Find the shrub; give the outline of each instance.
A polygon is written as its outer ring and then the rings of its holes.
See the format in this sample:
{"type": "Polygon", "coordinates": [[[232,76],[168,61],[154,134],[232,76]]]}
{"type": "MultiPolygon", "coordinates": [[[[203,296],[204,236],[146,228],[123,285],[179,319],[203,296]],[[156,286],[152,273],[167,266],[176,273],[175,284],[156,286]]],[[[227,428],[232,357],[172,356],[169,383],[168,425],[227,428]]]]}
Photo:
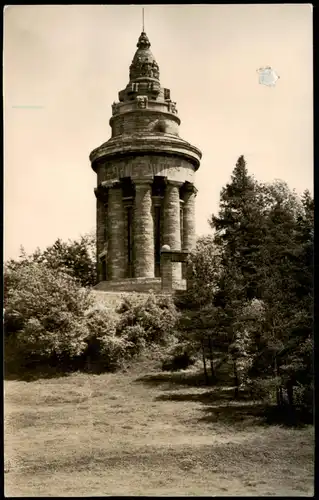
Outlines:
{"type": "Polygon", "coordinates": [[[87,291],[80,287],[77,281],[66,273],[50,270],[44,264],[28,262],[15,269],[5,269],[5,276],[6,286],[4,322],[5,326],[5,346],[8,352],[9,361],[15,361],[21,364],[25,364],[29,362],[40,362],[50,359],[53,355],[61,359],[66,357],[71,359],[80,355],[86,348],[85,340],[88,335],[88,330],[84,316],[85,311],[91,303],[87,291]]]}
{"type": "Polygon", "coordinates": [[[275,394],[276,392],[276,388],[280,388],[281,381],[280,377],[269,377],[265,378],[259,378],[254,380],[247,378],[245,382],[245,386],[249,391],[253,400],[262,400],[270,404],[274,403],[276,398],[275,394]]]}
{"type": "Polygon", "coordinates": [[[188,368],[190,366],[194,365],[195,361],[195,359],[190,357],[189,353],[185,352],[181,354],[174,355],[165,359],[162,364],[162,370],[165,371],[176,371],[188,368]]]}
{"type": "Polygon", "coordinates": [[[294,387],[294,402],[296,407],[306,415],[312,416],[313,412],[314,400],[314,390],[313,383],[307,386],[299,384],[294,387]]]}
{"type": "Polygon", "coordinates": [[[146,333],[144,329],[141,325],[137,324],[133,326],[128,326],[124,328],[124,329],[121,333],[121,338],[125,339],[127,343],[127,357],[133,357],[141,353],[145,349],[146,345],[146,333]]]}
{"type": "Polygon", "coordinates": [[[102,343],[101,350],[101,355],[103,360],[102,367],[108,371],[115,371],[121,367],[122,367],[124,362],[127,358],[129,349],[133,347],[125,338],[119,337],[112,335],[104,338],[102,343]]]}
{"type": "MultiPolygon", "coordinates": [[[[113,371],[123,366],[123,363],[130,360],[141,353],[146,346],[146,334],[144,328],[139,324],[123,326],[119,332],[115,317],[112,315],[109,310],[102,306],[97,305],[88,311],[86,315],[87,323],[89,331],[89,336],[87,339],[87,348],[85,352],[86,360],[93,368],[103,370],[113,371]]],[[[123,309],[126,311],[125,305],[129,304],[126,298],[123,309]]]]}
{"type": "Polygon", "coordinates": [[[106,336],[114,335],[116,330],[116,322],[115,315],[112,315],[109,309],[100,304],[95,304],[87,310],[85,314],[86,321],[89,331],[89,338],[102,338],[106,336]]]}
{"type": "Polygon", "coordinates": [[[154,343],[164,345],[170,342],[174,336],[175,328],[177,322],[178,314],[171,297],[157,297],[151,293],[144,302],[131,300],[124,300],[118,311],[121,315],[117,328],[117,334],[122,336],[122,332],[127,331],[127,327],[135,327],[139,326],[140,330],[134,330],[136,338],[136,332],[139,331],[139,337],[144,337],[145,345],[154,343]]]}
{"type": "Polygon", "coordinates": [[[120,338],[115,335],[116,331],[116,321],[114,316],[102,305],[96,304],[86,312],[86,322],[88,330],[88,336],[86,340],[87,346],[84,353],[84,359],[86,364],[91,370],[94,366],[94,369],[113,371],[120,367],[127,353],[128,344],[124,338],[120,338]]]}
{"type": "Polygon", "coordinates": [[[164,359],[162,365],[162,371],[175,371],[188,368],[190,366],[194,365],[196,361],[197,350],[197,346],[191,341],[184,340],[176,338],[175,341],[168,350],[167,355],[164,359]]]}

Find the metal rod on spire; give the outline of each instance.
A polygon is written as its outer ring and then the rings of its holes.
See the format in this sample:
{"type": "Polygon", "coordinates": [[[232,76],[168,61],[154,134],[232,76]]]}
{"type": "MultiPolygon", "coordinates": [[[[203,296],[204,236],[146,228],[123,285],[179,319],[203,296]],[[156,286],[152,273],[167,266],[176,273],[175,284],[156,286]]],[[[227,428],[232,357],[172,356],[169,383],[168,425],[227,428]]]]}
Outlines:
{"type": "Polygon", "coordinates": [[[142,8],[142,30],[144,33],[144,8],[142,8]]]}

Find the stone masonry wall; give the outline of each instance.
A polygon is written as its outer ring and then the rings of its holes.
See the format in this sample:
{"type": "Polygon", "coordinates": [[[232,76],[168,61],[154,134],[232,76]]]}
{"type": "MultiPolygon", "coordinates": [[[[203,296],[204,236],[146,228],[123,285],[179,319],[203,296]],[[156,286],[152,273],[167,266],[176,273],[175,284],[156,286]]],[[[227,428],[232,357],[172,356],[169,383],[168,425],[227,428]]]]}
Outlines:
{"type": "MultiPolygon", "coordinates": [[[[177,120],[174,116],[170,117],[163,113],[156,112],[152,113],[153,112],[142,113],[139,111],[131,112],[113,117],[111,122],[112,130],[112,137],[114,137],[123,134],[131,134],[145,132],[152,132],[159,120],[167,124],[167,132],[178,135],[178,125],[177,120]]],[[[165,130],[159,130],[159,132],[165,132],[165,130]]]]}

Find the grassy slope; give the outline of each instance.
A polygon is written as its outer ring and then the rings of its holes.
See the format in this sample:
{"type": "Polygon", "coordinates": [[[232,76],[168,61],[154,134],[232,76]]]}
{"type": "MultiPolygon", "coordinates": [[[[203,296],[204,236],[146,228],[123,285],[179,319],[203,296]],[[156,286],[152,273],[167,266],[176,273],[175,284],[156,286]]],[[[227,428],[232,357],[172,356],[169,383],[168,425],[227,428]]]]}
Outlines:
{"type": "Polygon", "coordinates": [[[298,496],[313,495],[313,458],[314,440],[312,426],[297,430],[276,426],[265,426],[256,414],[257,406],[244,401],[235,403],[232,399],[232,391],[226,387],[209,388],[198,385],[198,375],[193,371],[171,374],[153,372],[140,363],[129,373],[96,375],[76,374],[67,377],[46,379],[31,382],[5,381],[5,490],[7,496],[77,496],[122,495],[277,495],[298,496]]]}

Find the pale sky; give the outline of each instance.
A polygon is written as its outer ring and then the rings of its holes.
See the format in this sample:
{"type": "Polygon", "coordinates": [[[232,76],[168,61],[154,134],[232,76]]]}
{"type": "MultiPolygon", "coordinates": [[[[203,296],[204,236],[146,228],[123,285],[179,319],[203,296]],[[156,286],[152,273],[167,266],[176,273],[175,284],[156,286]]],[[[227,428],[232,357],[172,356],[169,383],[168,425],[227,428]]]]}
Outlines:
{"type": "MultiPolygon", "coordinates": [[[[170,89],[181,119],[180,136],[200,149],[203,154],[201,165],[196,175],[197,196],[196,221],[198,235],[209,233],[208,216],[218,212],[219,192],[229,179],[238,157],[244,154],[249,172],[261,181],[284,180],[299,192],[307,188],[313,193],[313,95],[312,54],[312,5],[145,5],[145,30],[151,42],[151,49],[160,68],[161,85],[170,89]],[[269,65],[281,76],[274,88],[259,84],[257,69],[269,65]]],[[[38,246],[43,249],[57,239],[75,238],[95,228],[95,197],[96,175],[90,168],[89,155],[92,150],[110,138],[111,105],[129,81],[129,69],[142,28],[142,10],[140,5],[41,6],[9,6],[4,9],[4,122],[5,172],[5,258],[17,257],[21,243],[29,253],[38,246]]]]}

